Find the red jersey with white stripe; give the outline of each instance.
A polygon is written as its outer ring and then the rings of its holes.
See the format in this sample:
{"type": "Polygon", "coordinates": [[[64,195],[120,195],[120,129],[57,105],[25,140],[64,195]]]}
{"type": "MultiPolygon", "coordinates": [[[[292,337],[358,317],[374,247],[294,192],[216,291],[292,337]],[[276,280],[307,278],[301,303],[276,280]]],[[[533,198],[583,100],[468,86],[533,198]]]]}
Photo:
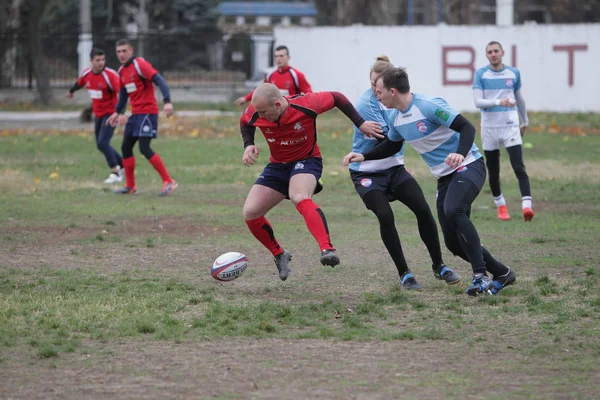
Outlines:
{"type": "Polygon", "coordinates": [[[117,98],[120,88],[120,82],[118,73],[112,69],[105,67],[99,74],[95,74],[91,68],[86,68],[78,79],[76,84],[80,87],[85,87],[92,100],[92,104],[93,112],[96,117],[100,118],[115,111],[115,107],[117,103],[117,98]]]}
{"type": "Polygon", "coordinates": [[[157,72],[150,63],[140,57],[134,57],[119,68],[119,74],[122,86],[126,89],[132,108],[132,114],[158,114],[159,112],[157,101],[155,97],[154,85],[151,79],[157,72]]]}
{"type": "Polygon", "coordinates": [[[293,162],[306,159],[310,157],[322,157],[317,143],[316,120],[318,115],[334,108],[334,95],[330,92],[317,92],[291,97],[285,97],[289,103],[287,108],[276,123],[260,117],[251,104],[244,112],[239,123],[260,128],[268,143],[270,150],[270,161],[284,163],[293,162]]]}
{"type": "MultiPolygon", "coordinates": [[[[273,84],[278,87],[284,96],[294,96],[299,94],[312,92],[311,86],[307,81],[304,74],[296,69],[289,66],[285,66],[270,73],[265,76],[264,82],[273,84]]],[[[252,97],[253,91],[244,97],[246,101],[250,101],[252,97]]]]}

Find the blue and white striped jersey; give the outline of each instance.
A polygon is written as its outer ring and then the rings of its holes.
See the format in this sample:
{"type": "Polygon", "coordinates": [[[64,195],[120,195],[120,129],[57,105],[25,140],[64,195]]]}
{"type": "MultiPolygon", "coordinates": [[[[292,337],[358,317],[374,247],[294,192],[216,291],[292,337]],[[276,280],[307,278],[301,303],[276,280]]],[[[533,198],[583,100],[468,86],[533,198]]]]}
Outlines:
{"type": "MultiPolygon", "coordinates": [[[[476,71],[473,84],[473,91],[481,90],[481,98],[488,100],[500,100],[504,98],[510,98],[516,101],[515,92],[521,89],[521,79],[519,69],[508,66],[499,71],[495,71],[489,65],[476,71]]],[[[481,126],[487,128],[506,127],[519,126],[519,116],[516,107],[505,107],[496,105],[488,108],[481,108],[481,126]]]]}
{"type": "Polygon", "coordinates": [[[440,98],[433,98],[419,94],[413,94],[412,102],[405,111],[394,110],[389,116],[389,122],[390,128],[388,136],[390,140],[398,142],[403,139],[414,148],[417,153],[421,155],[429,167],[432,174],[438,178],[451,174],[457,169],[473,162],[482,157],[476,145],[473,144],[462,164],[456,168],[452,168],[445,163],[446,157],[451,153],[455,153],[458,148],[460,135],[449,128],[455,118],[459,113],[448,105],[446,101],[440,98]]]}
{"type": "MultiPolygon", "coordinates": [[[[393,111],[388,109],[378,101],[372,89],[368,89],[360,97],[355,107],[362,117],[368,121],[374,121],[380,123],[383,131],[387,136],[388,130],[388,115],[393,111]]],[[[355,162],[350,164],[349,169],[356,171],[379,171],[386,170],[394,166],[404,165],[404,145],[401,150],[393,156],[379,160],[372,160],[361,162],[355,162]]],[[[370,150],[378,144],[377,139],[365,136],[358,128],[354,127],[353,144],[352,151],[358,153],[364,153],[370,150]]]]}

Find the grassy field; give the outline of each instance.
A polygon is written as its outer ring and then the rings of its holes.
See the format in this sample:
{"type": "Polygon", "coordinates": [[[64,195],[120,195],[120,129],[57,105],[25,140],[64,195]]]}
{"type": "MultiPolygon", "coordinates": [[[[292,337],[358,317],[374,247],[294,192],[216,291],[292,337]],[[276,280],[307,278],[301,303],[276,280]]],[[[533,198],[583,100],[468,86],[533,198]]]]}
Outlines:
{"type": "MultiPolygon", "coordinates": [[[[494,297],[468,298],[464,292],[471,268],[444,249],[445,261],[466,279],[456,287],[448,287],[433,278],[426,250],[418,235],[415,217],[400,203],[393,206],[403,247],[411,268],[425,288],[420,293],[401,291],[395,269],[380,239],[376,219],[361,203],[340,160],[352,145],[349,123],[337,112],[319,118],[319,140],[325,160],[325,190],[315,198],[324,211],[343,264],[333,269],[319,265],[319,251],[297,211],[287,201],[268,215],[281,244],[294,254],[290,279],[281,283],[269,253],[249,234],[240,214],[244,198],[267,159],[266,143],[260,138],[260,165],[248,169],[241,164],[242,147],[235,118],[174,119],[162,124],[164,135],[152,143],[181,187],[169,198],[157,197],[162,182],[148,163],[138,155],[138,196],[115,196],[103,181],[107,171],[87,125],[52,130],[0,129],[0,398],[152,397],[156,398],[283,399],[311,398],[334,399],[443,398],[596,398],[600,385],[600,174],[599,115],[532,114],[532,128],[525,138],[525,162],[531,178],[536,216],[531,224],[520,219],[520,194],[505,152],[502,156],[503,188],[513,220],[498,222],[487,185],[475,202],[472,217],[486,248],[518,273],[517,283],[494,297]],[[221,283],[210,278],[209,267],[217,256],[228,251],[241,251],[250,257],[247,272],[235,282],[221,283]]],[[[419,181],[432,206],[435,198],[435,181],[419,156],[407,149],[407,167],[419,181]]],[[[117,148],[122,138],[112,140],[117,148]]]]}

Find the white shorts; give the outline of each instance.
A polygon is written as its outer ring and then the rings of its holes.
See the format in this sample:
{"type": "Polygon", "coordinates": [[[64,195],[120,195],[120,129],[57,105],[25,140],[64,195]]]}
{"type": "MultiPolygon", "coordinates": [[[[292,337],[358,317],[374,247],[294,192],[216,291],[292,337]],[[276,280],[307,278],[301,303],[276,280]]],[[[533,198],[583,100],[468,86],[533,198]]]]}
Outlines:
{"type": "Polygon", "coordinates": [[[505,148],[523,144],[519,126],[512,126],[510,127],[488,128],[482,128],[482,144],[484,151],[488,151],[499,150],[502,143],[505,148]]]}

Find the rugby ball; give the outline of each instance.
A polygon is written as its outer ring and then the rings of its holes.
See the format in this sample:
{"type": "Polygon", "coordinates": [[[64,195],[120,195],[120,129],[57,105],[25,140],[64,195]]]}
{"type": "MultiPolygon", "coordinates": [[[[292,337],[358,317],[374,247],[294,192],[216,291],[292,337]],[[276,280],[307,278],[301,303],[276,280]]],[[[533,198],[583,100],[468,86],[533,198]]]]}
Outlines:
{"type": "Polygon", "coordinates": [[[221,281],[230,281],[234,280],[242,275],[248,266],[248,259],[244,254],[237,252],[228,252],[218,257],[214,262],[211,268],[211,276],[215,279],[221,281]]]}

